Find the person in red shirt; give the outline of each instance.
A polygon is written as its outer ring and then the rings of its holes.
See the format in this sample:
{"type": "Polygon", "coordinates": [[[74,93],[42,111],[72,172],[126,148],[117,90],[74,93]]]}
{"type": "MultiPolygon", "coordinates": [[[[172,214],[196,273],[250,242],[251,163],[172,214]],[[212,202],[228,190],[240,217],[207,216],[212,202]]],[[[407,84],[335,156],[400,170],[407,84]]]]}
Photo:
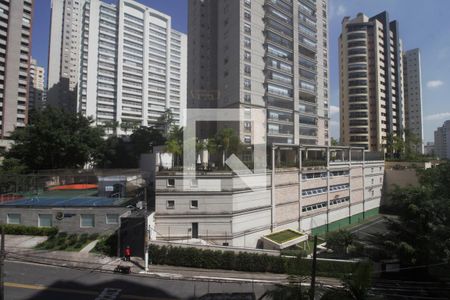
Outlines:
{"type": "Polygon", "coordinates": [[[130,246],[126,246],[124,250],[124,254],[125,258],[126,261],[130,261],[131,255],[131,250],[130,246]]]}

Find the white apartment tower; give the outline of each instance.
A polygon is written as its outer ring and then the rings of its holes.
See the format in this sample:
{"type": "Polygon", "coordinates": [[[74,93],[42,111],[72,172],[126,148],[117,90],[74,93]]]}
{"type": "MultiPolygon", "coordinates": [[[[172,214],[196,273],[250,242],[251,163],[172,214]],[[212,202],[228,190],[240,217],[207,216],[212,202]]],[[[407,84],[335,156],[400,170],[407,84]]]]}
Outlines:
{"type": "Polygon", "coordinates": [[[31,59],[30,69],[29,74],[30,72],[29,94],[28,105],[29,111],[41,109],[45,105],[46,97],[46,92],[44,80],[45,76],[45,71],[44,67],[38,65],[36,59],[31,59]]]}
{"type": "Polygon", "coordinates": [[[170,17],[132,0],[120,0],[117,5],[108,4],[99,0],[85,0],[80,10],[80,23],[78,24],[80,40],[78,68],[74,71],[78,74],[76,97],[76,111],[92,117],[98,125],[113,121],[120,123],[131,122],[145,126],[153,125],[168,108],[172,111],[177,124],[183,124],[183,111],[186,101],[187,53],[187,36],[172,29],[170,17]]]}
{"type": "Polygon", "coordinates": [[[387,12],[383,12],[370,18],[360,12],[355,19],[344,17],[342,24],[342,32],[339,38],[340,64],[340,101],[341,141],[346,145],[361,147],[371,151],[382,151],[387,143],[387,139],[396,135],[402,135],[405,126],[403,100],[403,81],[402,46],[399,34],[399,26],[397,21],[390,21],[387,12]]]}
{"type": "MultiPolygon", "coordinates": [[[[328,53],[327,0],[274,0],[270,1],[258,0],[221,1],[211,0],[189,0],[189,47],[188,108],[241,108],[244,112],[239,118],[239,124],[226,124],[235,128],[243,142],[257,144],[252,138],[257,137],[268,143],[279,143],[317,145],[328,145],[328,53]],[[260,119],[261,123],[253,124],[249,121],[253,108],[258,109],[259,116],[252,116],[252,119],[260,119]]],[[[212,136],[218,129],[212,126],[200,126],[198,135],[204,137],[212,136]]]]}
{"type": "Polygon", "coordinates": [[[28,97],[29,75],[31,48],[32,18],[33,0],[5,0],[0,2],[0,148],[7,148],[7,139],[15,128],[24,127],[28,121],[28,97]]]}
{"type": "Polygon", "coordinates": [[[424,145],[423,138],[424,140],[423,127],[423,113],[422,90],[421,65],[420,49],[413,49],[403,53],[404,90],[405,98],[405,128],[416,137],[420,140],[420,143],[417,147],[416,152],[420,154],[424,154],[424,145]]]}

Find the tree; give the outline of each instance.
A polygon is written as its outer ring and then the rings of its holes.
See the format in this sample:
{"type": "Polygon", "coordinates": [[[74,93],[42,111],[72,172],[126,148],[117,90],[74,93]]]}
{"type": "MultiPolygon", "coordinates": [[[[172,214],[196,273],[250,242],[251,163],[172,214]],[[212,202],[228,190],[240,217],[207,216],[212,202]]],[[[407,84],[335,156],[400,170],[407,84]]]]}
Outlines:
{"type": "Polygon", "coordinates": [[[411,131],[407,129],[406,128],[404,132],[405,134],[405,155],[406,159],[412,160],[417,159],[417,151],[422,142],[420,138],[415,134],[411,131]]]}
{"type": "Polygon", "coordinates": [[[15,142],[10,150],[6,153],[6,160],[15,159],[29,170],[55,169],[62,168],[82,168],[86,163],[97,161],[104,142],[103,139],[104,132],[102,128],[92,126],[93,120],[85,117],[80,114],[73,114],[53,108],[47,108],[44,110],[35,112],[33,116],[33,122],[29,124],[24,128],[16,128],[10,138],[15,142]]]}
{"type": "Polygon", "coordinates": [[[178,126],[173,126],[170,132],[169,133],[168,138],[166,142],[166,151],[173,154],[174,160],[174,166],[181,166],[182,162],[183,148],[183,128],[178,126]]]}
{"type": "Polygon", "coordinates": [[[156,124],[158,129],[162,131],[164,138],[168,138],[169,135],[171,130],[174,125],[175,121],[174,116],[171,110],[170,109],[166,109],[162,115],[158,118],[156,124]]]}
{"type": "Polygon", "coordinates": [[[329,232],[327,233],[325,238],[326,242],[327,248],[329,248],[336,252],[337,254],[344,255],[348,254],[348,247],[354,242],[354,238],[353,234],[346,230],[337,230],[339,231],[329,232]]]}
{"type": "Polygon", "coordinates": [[[241,143],[238,136],[235,134],[233,129],[231,128],[223,128],[216,134],[215,141],[215,145],[217,145],[217,149],[221,150],[222,154],[222,166],[225,166],[225,162],[226,160],[232,153],[237,154],[241,146],[241,143]]]}
{"type": "Polygon", "coordinates": [[[120,125],[120,127],[125,133],[127,135],[129,130],[133,131],[139,127],[141,122],[133,120],[128,120],[130,121],[123,121],[120,125]]]}
{"type": "Polygon", "coordinates": [[[371,273],[372,269],[371,265],[367,263],[359,263],[353,273],[350,274],[344,277],[343,282],[343,288],[331,289],[324,294],[321,298],[321,300],[332,300],[336,299],[349,300],[359,300],[374,299],[374,297],[370,297],[368,293],[371,286],[372,277],[371,273]]]}
{"type": "Polygon", "coordinates": [[[120,126],[118,121],[117,121],[109,120],[111,121],[104,122],[103,127],[106,131],[111,130],[113,133],[113,135],[117,135],[117,128],[120,126]]]}
{"type": "Polygon", "coordinates": [[[164,145],[165,141],[160,131],[151,127],[140,127],[132,133],[129,138],[118,137],[113,135],[108,138],[105,142],[105,145],[102,151],[102,156],[97,165],[104,168],[135,168],[139,167],[140,154],[149,153],[152,147],[153,146],[164,145]]]}
{"type": "Polygon", "coordinates": [[[144,153],[149,153],[153,145],[154,146],[159,146],[165,144],[165,139],[161,132],[157,129],[153,127],[144,127],[142,126],[133,132],[130,138],[130,142],[132,145],[134,153],[139,160],[140,155],[144,153]]]}
{"type": "Polygon", "coordinates": [[[448,261],[450,257],[450,167],[448,163],[420,172],[420,187],[397,188],[390,196],[394,208],[398,215],[398,219],[390,219],[389,224],[389,231],[385,234],[378,237],[376,244],[384,250],[389,256],[398,258],[403,266],[414,266],[425,275],[428,265],[448,261]]]}
{"type": "Polygon", "coordinates": [[[338,140],[336,140],[336,139],[332,137],[331,140],[331,146],[338,146],[339,144],[338,140]]]}

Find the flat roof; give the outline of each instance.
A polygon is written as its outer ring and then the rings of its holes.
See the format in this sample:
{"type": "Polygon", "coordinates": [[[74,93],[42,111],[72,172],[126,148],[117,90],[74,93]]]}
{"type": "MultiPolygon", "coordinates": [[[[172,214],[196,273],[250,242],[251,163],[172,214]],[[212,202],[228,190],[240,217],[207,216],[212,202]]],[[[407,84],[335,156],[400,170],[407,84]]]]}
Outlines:
{"type": "Polygon", "coordinates": [[[2,203],[0,203],[0,207],[20,206],[27,207],[105,207],[120,206],[124,204],[129,198],[118,198],[96,197],[85,197],[87,196],[69,198],[65,197],[42,197],[36,196],[34,197],[17,199],[17,200],[6,201],[2,203]]]}

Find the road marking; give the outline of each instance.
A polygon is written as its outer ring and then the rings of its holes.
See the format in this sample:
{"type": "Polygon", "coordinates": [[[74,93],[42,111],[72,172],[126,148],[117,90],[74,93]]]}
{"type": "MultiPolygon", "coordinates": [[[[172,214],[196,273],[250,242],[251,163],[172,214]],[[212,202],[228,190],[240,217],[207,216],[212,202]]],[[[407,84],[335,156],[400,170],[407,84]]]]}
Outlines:
{"type": "Polygon", "coordinates": [[[105,288],[95,300],[116,300],[121,292],[122,291],[121,289],[105,288]]]}
{"type": "MultiPolygon", "coordinates": [[[[24,284],[9,282],[5,282],[4,285],[6,287],[22,289],[26,289],[44,291],[48,291],[65,293],[69,293],[87,295],[92,295],[96,296],[100,293],[93,291],[87,291],[71,289],[61,288],[56,288],[39,285],[24,284]]],[[[144,300],[177,300],[174,298],[163,298],[151,297],[132,295],[125,294],[120,296],[120,299],[144,300]]]]}
{"type": "Polygon", "coordinates": [[[63,292],[67,293],[67,292],[79,294],[90,295],[98,295],[98,292],[90,291],[86,291],[71,289],[58,288],[48,287],[41,285],[20,284],[19,283],[5,282],[5,287],[17,288],[22,289],[26,289],[37,290],[46,291],[63,292]]]}

